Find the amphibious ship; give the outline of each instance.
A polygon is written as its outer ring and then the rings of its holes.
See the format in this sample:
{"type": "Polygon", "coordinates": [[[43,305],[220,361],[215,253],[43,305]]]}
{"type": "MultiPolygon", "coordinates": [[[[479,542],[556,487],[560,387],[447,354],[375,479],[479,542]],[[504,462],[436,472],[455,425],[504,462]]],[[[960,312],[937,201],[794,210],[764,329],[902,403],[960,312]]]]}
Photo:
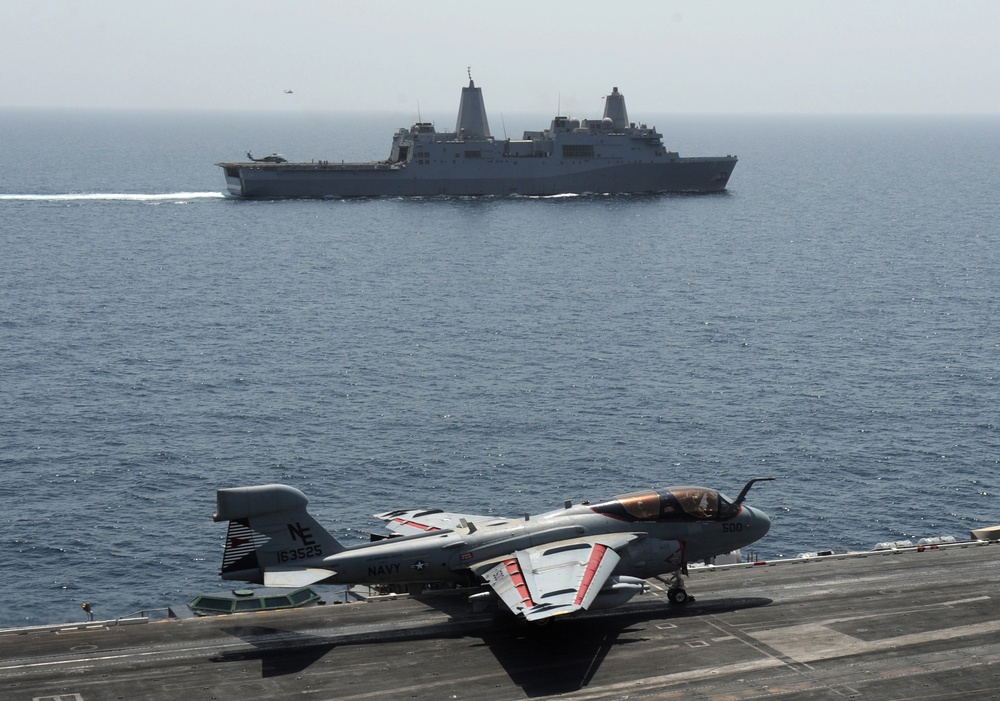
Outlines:
{"type": "Polygon", "coordinates": [[[336,163],[327,161],[291,162],[277,155],[241,162],[217,163],[224,171],[229,195],[240,198],[314,198],[547,195],[595,193],[710,193],[724,190],[738,159],[734,156],[706,157],[682,157],[664,147],[662,136],[656,129],[629,121],[623,94],[615,87],[606,97],[603,118],[579,120],[557,115],[544,131],[525,131],[522,139],[496,139],[491,134],[481,88],[475,86],[470,74],[468,87],[463,88],[454,132],[438,132],[432,123],[420,122],[395,132],[389,157],[383,161],[360,163],[336,163]]]}

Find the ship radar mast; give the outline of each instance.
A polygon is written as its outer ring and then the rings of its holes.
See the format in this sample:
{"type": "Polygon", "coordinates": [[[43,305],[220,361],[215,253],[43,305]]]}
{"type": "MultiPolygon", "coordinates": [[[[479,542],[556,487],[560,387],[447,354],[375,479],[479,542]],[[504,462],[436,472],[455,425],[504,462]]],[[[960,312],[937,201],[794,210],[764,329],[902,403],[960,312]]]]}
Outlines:
{"type": "Polygon", "coordinates": [[[455,131],[460,137],[469,138],[487,138],[491,137],[481,88],[475,87],[471,74],[471,67],[468,67],[469,86],[462,89],[462,94],[455,131]]]}
{"type": "Polygon", "coordinates": [[[606,96],[605,100],[604,119],[611,119],[614,129],[623,129],[627,128],[629,123],[625,103],[624,96],[619,92],[617,87],[613,87],[612,93],[606,96]]]}

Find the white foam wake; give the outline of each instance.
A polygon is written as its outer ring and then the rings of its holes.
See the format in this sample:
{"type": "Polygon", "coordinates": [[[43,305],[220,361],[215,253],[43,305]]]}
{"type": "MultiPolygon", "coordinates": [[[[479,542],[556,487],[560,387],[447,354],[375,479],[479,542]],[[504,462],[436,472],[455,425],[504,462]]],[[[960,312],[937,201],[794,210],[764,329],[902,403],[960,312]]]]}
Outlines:
{"type": "Polygon", "coordinates": [[[176,192],[174,193],[142,194],[130,193],[77,193],[55,194],[0,194],[0,201],[92,201],[96,200],[119,201],[178,201],[198,199],[224,198],[224,194],[220,192],[176,192]]]}

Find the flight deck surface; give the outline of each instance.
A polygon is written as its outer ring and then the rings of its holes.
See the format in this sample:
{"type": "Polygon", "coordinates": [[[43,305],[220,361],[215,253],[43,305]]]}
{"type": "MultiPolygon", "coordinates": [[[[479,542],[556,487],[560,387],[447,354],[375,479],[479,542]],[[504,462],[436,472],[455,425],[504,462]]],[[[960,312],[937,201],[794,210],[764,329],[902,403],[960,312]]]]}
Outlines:
{"type": "Polygon", "coordinates": [[[0,698],[12,701],[95,701],[99,699],[351,699],[525,699],[561,695],[570,699],[704,699],[732,701],[744,699],[986,699],[1000,696],[1000,544],[994,542],[764,564],[692,570],[686,588],[696,600],[682,606],[668,604],[664,582],[650,579],[652,590],[619,608],[557,619],[542,627],[505,615],[474,612],[463,596],[445,596],[314,607],[288,611],[131,623],[125,621],[0,631],[0,698]]]}

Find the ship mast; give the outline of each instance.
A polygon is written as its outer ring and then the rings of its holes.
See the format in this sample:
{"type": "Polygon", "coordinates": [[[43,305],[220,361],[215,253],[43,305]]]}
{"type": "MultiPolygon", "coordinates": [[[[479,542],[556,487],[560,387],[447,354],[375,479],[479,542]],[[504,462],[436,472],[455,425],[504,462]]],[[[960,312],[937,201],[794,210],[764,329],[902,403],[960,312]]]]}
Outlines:
{"type": "Polygon", "coordinates": [[[491,137],[481,88],[475,87],[471,74],[471,67],[468,67],[469,86],[462,89],[462,93],[455,132],[462,138],[482,139],[491,137]]]}
{"type": "Polygon", "coordinates": [[[614,86],[612,93],[606,96],[605,100],[604,119],[612,119],[613,127],[620,130],[628,127],[629,123],[623,94],[619,93],[618,88],[614,86]]]}

